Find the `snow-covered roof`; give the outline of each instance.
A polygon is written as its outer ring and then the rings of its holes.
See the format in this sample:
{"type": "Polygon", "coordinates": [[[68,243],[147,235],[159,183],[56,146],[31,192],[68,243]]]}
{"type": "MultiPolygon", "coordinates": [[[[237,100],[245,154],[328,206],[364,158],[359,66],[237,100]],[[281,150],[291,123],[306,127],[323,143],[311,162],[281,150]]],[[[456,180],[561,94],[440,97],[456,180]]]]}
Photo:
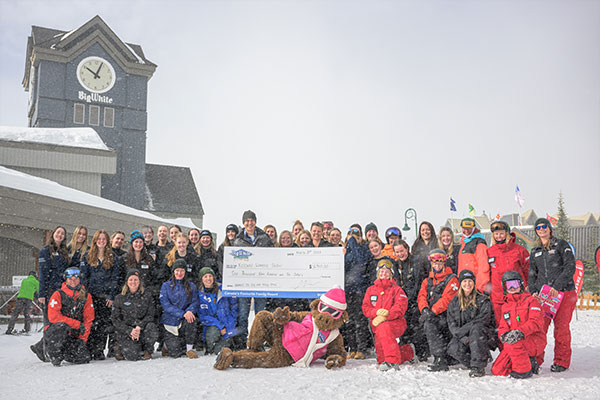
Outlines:
{"type": "Polygon", "coordinates": [[[167,219],[158,217],[151,213],[135,209],[113,201],[68,187],[59,184],[50,180],[30,175],[1,166],[0,167],[0,186],[4,186],[10,188],[53,198],[65,201],[68,201],[84,205],[108,210],[141,218],[159,221],[169,225],[177,224],[189,227],[196,227],[192,220],[188,218],[167,219]]]}
{"type": "Polygon", "coordinates": [[[95,130],[89,127],[73,128],[44,128],[14,127],[0,126],[0,140],[14,141],[19,142],[29,142],[49,144],[73,147],[78,147],[102,150],[110,150],[105,144],[95,130]]]}

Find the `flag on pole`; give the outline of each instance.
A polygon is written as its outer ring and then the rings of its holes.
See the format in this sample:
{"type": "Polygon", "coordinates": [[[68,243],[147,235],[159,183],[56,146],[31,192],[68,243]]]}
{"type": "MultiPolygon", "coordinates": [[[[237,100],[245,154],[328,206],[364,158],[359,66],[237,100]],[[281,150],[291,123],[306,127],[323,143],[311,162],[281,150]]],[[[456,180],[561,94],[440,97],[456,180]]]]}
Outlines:
{"type": "Polygon", "coordinates": [[[455,202],[452,198],[451,196],[450,199],[450,211],[457,211],[455,204],[455,202]]]}
{"type": "Polygon", "coordinates": [[[474,205],[468,204],[469,214],[470,216],[474,216],[475,214],[475,208],[472,206],[474,205]]]}
{"type": "Polygon", "coordinates": [[[555,224],[559,221],[555,218],[551,216],[550,216],[547,212],[546,217],[550,222],[550,223],[554,225],[555,224]]]}
{"type": "Polygon", "coordinates": [[[520,208],[522,208],[525,200],[521,193],[519,188],[518,185],[517,185],[515,189],[515,200],[520,208]]]}
{"type": "Polygon", "coordinates": [[[499,213],[498,213],[495,218],[496,221],[499,221],[501,217],[499,213]]]}

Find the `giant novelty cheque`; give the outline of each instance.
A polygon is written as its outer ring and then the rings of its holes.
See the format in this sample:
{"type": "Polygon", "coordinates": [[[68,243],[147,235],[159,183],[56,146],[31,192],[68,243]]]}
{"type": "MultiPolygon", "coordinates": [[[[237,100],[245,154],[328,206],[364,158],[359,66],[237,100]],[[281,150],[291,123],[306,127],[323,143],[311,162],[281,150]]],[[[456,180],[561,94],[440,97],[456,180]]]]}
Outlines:
{"type": "Polygon", "coordinates": [[[247,297],[292,298],[316,298],[323,294],[333,287],[338,286],[343,288],[344,282],[344,255],[341,247],[321,248],[293,248],[225,247],[224,252],[222,292],[224,296],[247,297]]]}

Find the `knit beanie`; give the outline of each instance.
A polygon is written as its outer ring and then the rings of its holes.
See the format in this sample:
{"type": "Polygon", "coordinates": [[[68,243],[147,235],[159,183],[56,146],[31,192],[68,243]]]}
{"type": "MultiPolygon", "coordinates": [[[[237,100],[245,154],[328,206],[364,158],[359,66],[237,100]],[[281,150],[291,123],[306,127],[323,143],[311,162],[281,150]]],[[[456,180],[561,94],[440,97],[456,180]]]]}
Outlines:
{"type": "Polygon", "coordinates": [[[235,224],[229,224],[226,228],[226,232],[230,231],[234,231],[236,234],[236,236],[239,232],[239,229],[237,225],[235,224]]]}
{"type": "Polygon", "coordinates": [[[243,214],[242,218],[242,222],[243,224],[246,220],[251,219],[255,221],[257,220],[256,215],[253,211],[249,210],[246,210],[243,214]]]}
{"type": "Polygon", "coordinates": [[[463,228],[474,228],[476,227],[476,223],[474,219],[472,218],[468,218],[468,217],[462,219],[460,225],[463,228]]]}
{"type": "Polygon", "coordinates": [[[536,227],[540,224],[547,224],[551,232],[553,231],[552,226],[552,225],[548,219],[541,217],[537,219],[534,224],[534,227],[536,227]]]}
{"type": "Polygon", "coordinates": [[[171,268],[172,272],[173,271],[178,268],[182,268],[187,270],[187,264],[185,260],[185,259],[180,258],[180,259],[175,260],[171,268]]]}
{"type": "Polygon", "coordinates": [[[142,233],[138,230],[135,230],[131,232],[130,237],[130,244],[133,243],[134,240],[139,238],[143,240],[141,241],[144,241],[144,237],[142,233]]]}
{"type": "Polygon", "coordinates": [[[365,234],[369,232],[371,230],[373,230],[378,233],[378,230],[376,225],[372,222],[370,222],[370,223],[366,225],[365,232],[365,234]]]}
{"type": "Polygon", "coordinates": [[[472,271],[471,271],[467,269],[463,269],[459,274],[458,279],[459,283],[466,279],[471,279],[475,284],[476,278],[475,280],[475,276],[472,271]]]}
{"type": "Polygon", "coordinates": [[[213,275],[213,278],[217,279],[216,278],[214,271],[209,267],[204,267],[200,269],[199,273],[199,277],[202,278],[204,275],[209,274],[213,275]]]}
{"type": "Polygon", "coordinates": [[[138,277],[139,279],[139,272],[137,269],[133,268],[129,268],[127,271],[125,280],[126,282],[129,278],[130,277],[134,275],[138,277]]]}
{"type": "Polygon", "coordinates": [[[337,310],[342,311],[346,310],[347,307],[346,302],[346,298],[345,293],[343,289],[339,287],[336,287],[331,289],[320,297],[321,302],[322,302],[328,306],[337,310]]]}
{"type": "Polygon", "coordinates": [[[207,236],[211,236],[212,238],[212,235],[210,231],[208,230],[202,230],[200,233],[199,237],[202,238],[200,237],[207,236]]]}

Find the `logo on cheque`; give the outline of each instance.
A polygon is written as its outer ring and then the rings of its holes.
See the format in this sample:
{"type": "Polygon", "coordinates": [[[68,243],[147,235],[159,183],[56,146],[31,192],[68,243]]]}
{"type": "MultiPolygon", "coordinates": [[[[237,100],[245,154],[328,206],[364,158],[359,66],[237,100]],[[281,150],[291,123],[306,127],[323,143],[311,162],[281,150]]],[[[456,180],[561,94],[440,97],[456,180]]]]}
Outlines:
{"type": "Polygon", "coordinates": [[[240,250],[232,251],[231,254],[235,260],[242,260],[246,261],[250,258],[249,257],[253,255],[253,253],[243,249],[238,249],[240,250]]]}

